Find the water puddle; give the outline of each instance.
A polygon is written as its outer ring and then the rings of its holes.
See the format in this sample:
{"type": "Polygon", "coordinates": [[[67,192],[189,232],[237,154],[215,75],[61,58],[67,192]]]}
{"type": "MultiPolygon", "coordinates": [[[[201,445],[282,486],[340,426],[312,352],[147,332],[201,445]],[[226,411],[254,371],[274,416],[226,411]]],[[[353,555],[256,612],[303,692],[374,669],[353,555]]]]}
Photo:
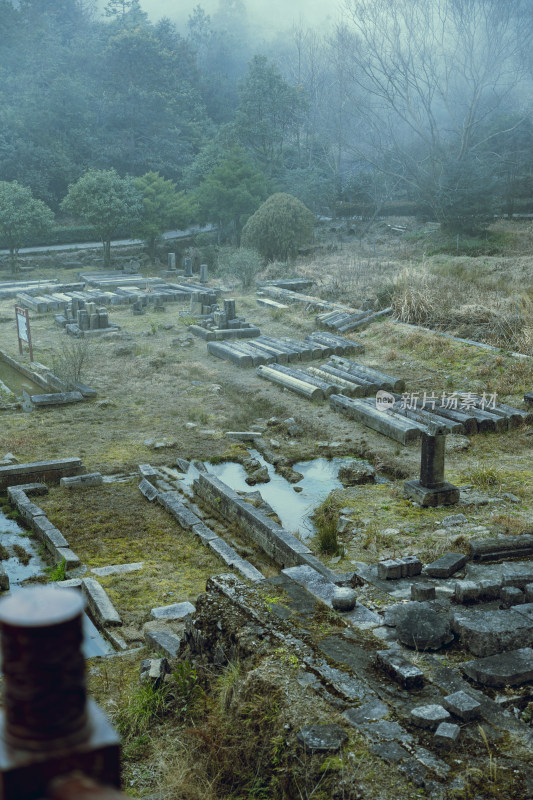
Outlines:
{"type": "MultiPolygon", "coordinates": [[[[22,582],[30,578],[45,574],[46,564],[38,553],[36,543],[14,520],[10,520],[0,510],[0,543],[8,552],[10,557],[1,562],[10,580],[10,592],[15,592],[23,588],[22,582]],[[19,547],[26,552],[26,557],[20,550],[18,556],[16,552],[19,547]]],[[[86,658],[111,654],[115,651],[111,645],[101,634],[88,616],[84,613],[83,618],[84,641],[83,646],[83,653],[86,658]]]]}
{"type": "Polygon", "coordinates": [[[5,384],[17,397],[21,397],[24,389],[31,395],[44,393],[46,390],[44,389],[10,365],[3,361],[0,361],[0,385],[5,384]]]}
{"type": "MultiPolygon", "coordinates": [[[[293,464],[293,469],[304,476],[297,484],[292,484],[275,472],[274,467],[266,461],[258,451],[251,449],[249,454],[268,469],[270,482],[249,486],[246,482],[247,473],[241,464],[229,462],[214,465],[204,461],[207,470],[237,492],[252,492],[258,490],[264,499],[278,515],[284,528],[291,533],[298,532],[303,540],[309,540],[316,532],[310,516],[335,488],[342,488],[342,484],[338,478],[339,468],[352,463],[356,459],[336,458],[330,459],[320,458],[293,464]],[[302,492],[295,492],[294,486],[301,488],[302,492]]],[[[186,476],[186,483],[190,485],[199,472],[191,465],[186,476]]]]}

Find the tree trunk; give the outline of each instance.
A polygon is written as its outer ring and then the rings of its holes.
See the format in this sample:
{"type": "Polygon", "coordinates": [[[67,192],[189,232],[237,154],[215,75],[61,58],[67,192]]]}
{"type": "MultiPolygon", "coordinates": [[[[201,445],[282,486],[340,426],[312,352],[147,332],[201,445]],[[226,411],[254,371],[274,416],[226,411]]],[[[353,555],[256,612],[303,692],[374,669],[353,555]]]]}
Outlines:
{"type": "Polygon", "coordinates": [[[16,274],[17,270],[17,253],[18,251],[14,248],[10,248],[10,266],[11,272],[12,274],[16,274]]]}
{"type": "Polygon", "coordinates": [[[103,241],[104,253],[104,265],[106,266],[110,266],[111,262],[111,244],[110,239],[103,241]]]}

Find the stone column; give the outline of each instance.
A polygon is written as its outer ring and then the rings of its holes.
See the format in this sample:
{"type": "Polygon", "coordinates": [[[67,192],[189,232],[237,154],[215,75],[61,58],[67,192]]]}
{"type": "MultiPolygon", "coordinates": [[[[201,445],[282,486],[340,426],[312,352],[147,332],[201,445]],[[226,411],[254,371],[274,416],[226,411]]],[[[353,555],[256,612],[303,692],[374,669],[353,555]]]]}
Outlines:
{"type": "Polygon", "coordinates": [[[83,638],[82,617],[84,602],[81,594],[74,590],[41,586],[21,590],[0,600],[0,627],[4,689],[4,709],[0,714],[0,737],[5,744],[0,749],[0,797],[4,800],[32,800],[46,796],[49,782],[67,772],[78,771],[111,786],[120,787],[120,753],[118,737],[97,705],[86,697],[85,663],[81,650],[83,638]]]}
{"type": "Polygon", "coordinates": [[[228,321],[235,319],[236,314],[235,309],[235,299],[224,299],[224,312],[228,321]]]}
{"type": "Polygon", "coordinates": [[[206,264],[201,264],[200,267],[200,282],[203,283],[207,283],[208,281],[208,265],[206,264]]]}
{"type": "Polygon", "coordinates": [[[429,488],[434,488],[444,484],[444,464],[445,442],[445,435],[441,434],[433,435],[422,433],[421,461],[420,482],[422,486],[429,488]]]}
{"type": "Polygon", "coordinates": [[[444,480],[445,435],[442,429],[436,428],[427,431],[422,433],[420,479],[404,482],[404,496],[413,500],[423,506],[434,506],[454,504],[459,500],[460,492],[458,488],[444,480]]]}
{"type": "Polygon", "coordinates": [[[192,269],[192,258],[190,257],[185,257],[183,262],[184,266],[184,277],[192,277],[193,274],[192,269]]]}
{"type": "Polygon", "coordinates": [[[168,270],[175,270],[176,268],[176,254],[173,252],[169,252],[168,255],[168,270]]]}

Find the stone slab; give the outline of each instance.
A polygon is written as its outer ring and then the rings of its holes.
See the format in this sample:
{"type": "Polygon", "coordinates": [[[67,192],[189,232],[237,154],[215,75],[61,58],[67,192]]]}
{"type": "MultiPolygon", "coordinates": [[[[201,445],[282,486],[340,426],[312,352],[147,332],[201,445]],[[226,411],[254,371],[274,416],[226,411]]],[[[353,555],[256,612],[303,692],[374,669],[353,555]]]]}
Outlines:
{"type": "Polygon", "coordinates": [[[424,571],[427,576],[438,578],[448,578],[464,567],[467,561],[467,556],[461,553],[446,553],[435,561],[426,566],[424,571]]]}
{"type": "Polygon", "coordinates": [[[335,751],[339,750],[347,739],[347,735],[343,728],[336,724],[318,724],[302,728],[297,734],[297,740],[305,749],[309,753],[335,751]]]}
{"type": "Polygon", "coordinates": [[[465,722],[468,722],[479,717],[480,715],[481,704],[462,689],[447,696],[443,700],[443,704],[446,709],[454,715],[458,717],[465,722]]]}
{"type": "Polygon", "coordinates": [[[412,689],[421,688],[424,684],[424,675],[423,671],[409,661],[396,651],[390,650],[376,651],[376,665],[390,676],[405,689],[412,689]]]}
{"type": "Polygon", "coordinates": [[[171,631],[155,630],[155,631],[145,631],[145,641],[148,647],[152,648],[155,652],[162,652],[167,658],[174,659],[178,657],[181,640],[179,636],[171,631]]]}
{"type": "Polygon", "coordinates": [[[207,542],[207,546],[211,548],[227,565],[232,566],[243,559],[238,554],[232,547],[219,537],[211,539],[207,542]]]}
{"type": "Polygon", "coordinates": [[[439,725],[450,720],[450,714],[443,706],[436,704],[430,704],[428,705],[416,707],[411,710],[410,717],[411,722],[418,727],[431,730],[436,730],[439,725]]]}
{"type": "Polygon", "coordinates": [[[518,686],[533,680],[533,649],[526,647],[464,663],[462,667],[466,675],[476,682],[486,686],[500,687],[509,686],[518,686]]]}
{"type": "Polygon", "coordinates": [[[434,743],[439,747],[446,748],[450,748],[458,741],[460,734],[460,727],[455,724],[447,722],[442,722],[436,729],[434,737],[434,743]]]}
{"type": "Polygon", "coordinates": [[[195,606],[189,602],[186,601],[152,609],[150,613],[153,618],[163,620],[176,620],[183,619],[196,611],[195,606]]]}
{"type": "Polygon", "coordinates": [[[407,481],[404,484],[403,496],[416,502],[423,507],[436,507],[442,505],[451,505],[457,503],[460,498],[460,490],[455,486],[446,482],[437,488],[429,488],[424,486],[417,480],[407,481]]]}
{"type": "Polygon", "coordinates": [[[88,606],[93,615],[96,620],[105,627],[110,626],[118,626],[122,624],[120,616],[110,600],[102,586],[94,578],[82,578],[82,591],[87,601],[88,606]]]}
{"type": "Polygon", "coordinates": [[[36,483],[32,483],[22,484],[18,486],[14,487],[8,487],[8,495],[11,499],[11,491],[23,491],[27,497],[36,496],[40,496],[48,494],[49,490],[45,483],[34,482],[36,483]]]}
{"type": "Polygon", "coordinates": [[[464,646],[474,655],[478,657],[486,657],[516,649],[522,646],[529,647],[533,645],[533,621],[527,613],[521,614],[515,609],[505,610],[458,612],[452,618],[452,628],[459,636],[464,646]]]}
{"type": "Polygon", "coordinates": [[[144,562],[137,562],[133,563],[118,565],[112,565],[91,569],[92,573],[100,577],[104,577],[110,575],[117,575],[128,574],[128,573],[141,570],[144,566],[144,562]]]}
{"type": "Polygon", "coordinates": [[[152,501],[157,498],[158,494],[158,490],[144,477],[139,484],[138,487],[142,494],[150,501],[152,501]]]}
{"type": "Polygon", "coordinates": [[[81,402],[84,398],[80,391],[73,391],[71,392],[58,392],[45,394],[31,395],[30,399],[33,404],[38,407],[45,406],[62,405],[81,402]]]}
{"type": "Polygon", "coordinates": [[[199,518],[192,512],[181,502],[179,493],[172,491],[167,491],[159,494],[157,499],[160,504],[173,516],[181,527],[185,530],[191,530],[193,526],[200,522],[199,518]]]}
{"type": "Polygon", "coordinates": [[[411,584],[411,600],[423,602],[434,600],[436,596],[436,590],[434,584],[427,583],[411,584]]]}
{"type": "Polygon", "coordinates": [[[60,486],[64,488],[71,489],[98,486],[103,483],[103,479],[101,473],[97,472],[76,476],[60,478],[60,486]]]}
{"type": "Polygon", "coordinates": [[[210,541],[214,539],[219,538],[216,533],[203,523],[200,521],[193,525],[191,531],[192,529],[193,534],[199,537],[203,544],[206,544],[210,541]]]}
{"type": "Polygon", "coordinates": [[[61,548],[57,548],[52,552],[52,556],[56,564],[62,564],[64,559],[66,570],[74,569],[80,566],[81,563],[79,557],[68,547],[63,547],[61,548]]]}
{"type": "Polygon", "coordinates": [[[246,560],[241,558],[239,561],[235,561],[232,566],[244,577],[249,580],[255,583],[261,581],[265,579],[262,573],[254,567],[251,563],[246,560]]]}
{"type": "Polygon", "coordinates": [[[16,486],[30,482],[41,482],[58,484],[61,477],[81,474],[87,472],[79,458],[60,459],[12,465],[0,467],[0,490],[4,490],[9,486],[16,486]]]}

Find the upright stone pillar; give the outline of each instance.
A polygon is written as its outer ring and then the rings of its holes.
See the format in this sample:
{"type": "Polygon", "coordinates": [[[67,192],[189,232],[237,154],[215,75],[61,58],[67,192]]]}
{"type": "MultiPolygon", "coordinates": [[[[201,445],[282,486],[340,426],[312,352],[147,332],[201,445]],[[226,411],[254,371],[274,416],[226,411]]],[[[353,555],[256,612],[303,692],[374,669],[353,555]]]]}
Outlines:
{"type": "Polygon", "coordinates": [[[235,307],[235,299],[224,299],[224,312],[228,321],[235,319],[236,314],[235,307]]]}
{"type": "Polygon", "coordinates": [[[176,254],[173,252],[169,252],[168,255],[168,270],[175,270],[176,268],[176,254]]]}
{"type": "Polygon", "coordinates": [[[203,283],[207,283],[208,281],[208,265],[206,264],[201,264],[200,267],[200,282],[203,283]]]}
{"type": "Polygon", "coordinates": [[[72,589],[57,589],[41,586],[21,590],[0,600],[0,625],[2,660],[4,679],[4,710],[0,712],[0,797],[4,800],[34,800],[47,796],[47,785],[57,777],[78,771],[105,784],[120,788],[120,750],[118,737],[99,707],[86,696],[85,662],[81,649],[83,639],[82,616],[84,604],[81,594],[72,589]]]}
{"type": "Polygon", "coordinates": [[[184,266],[184,277],[191,277],[193,276],[192,267],[192,258],[190,257],[185,257],[183,262],[184,266]]]}
{"type": "Polygon", "coordinates": [[[404,497],[411,499],[423,506],[434,506],[454,504],[459,501],[460,491],[456,486],[444,481],[445,434],[441,429],[435,428],[430,432],[422,434],[421,457],[420,479],[404,482],[404,497]]]}

